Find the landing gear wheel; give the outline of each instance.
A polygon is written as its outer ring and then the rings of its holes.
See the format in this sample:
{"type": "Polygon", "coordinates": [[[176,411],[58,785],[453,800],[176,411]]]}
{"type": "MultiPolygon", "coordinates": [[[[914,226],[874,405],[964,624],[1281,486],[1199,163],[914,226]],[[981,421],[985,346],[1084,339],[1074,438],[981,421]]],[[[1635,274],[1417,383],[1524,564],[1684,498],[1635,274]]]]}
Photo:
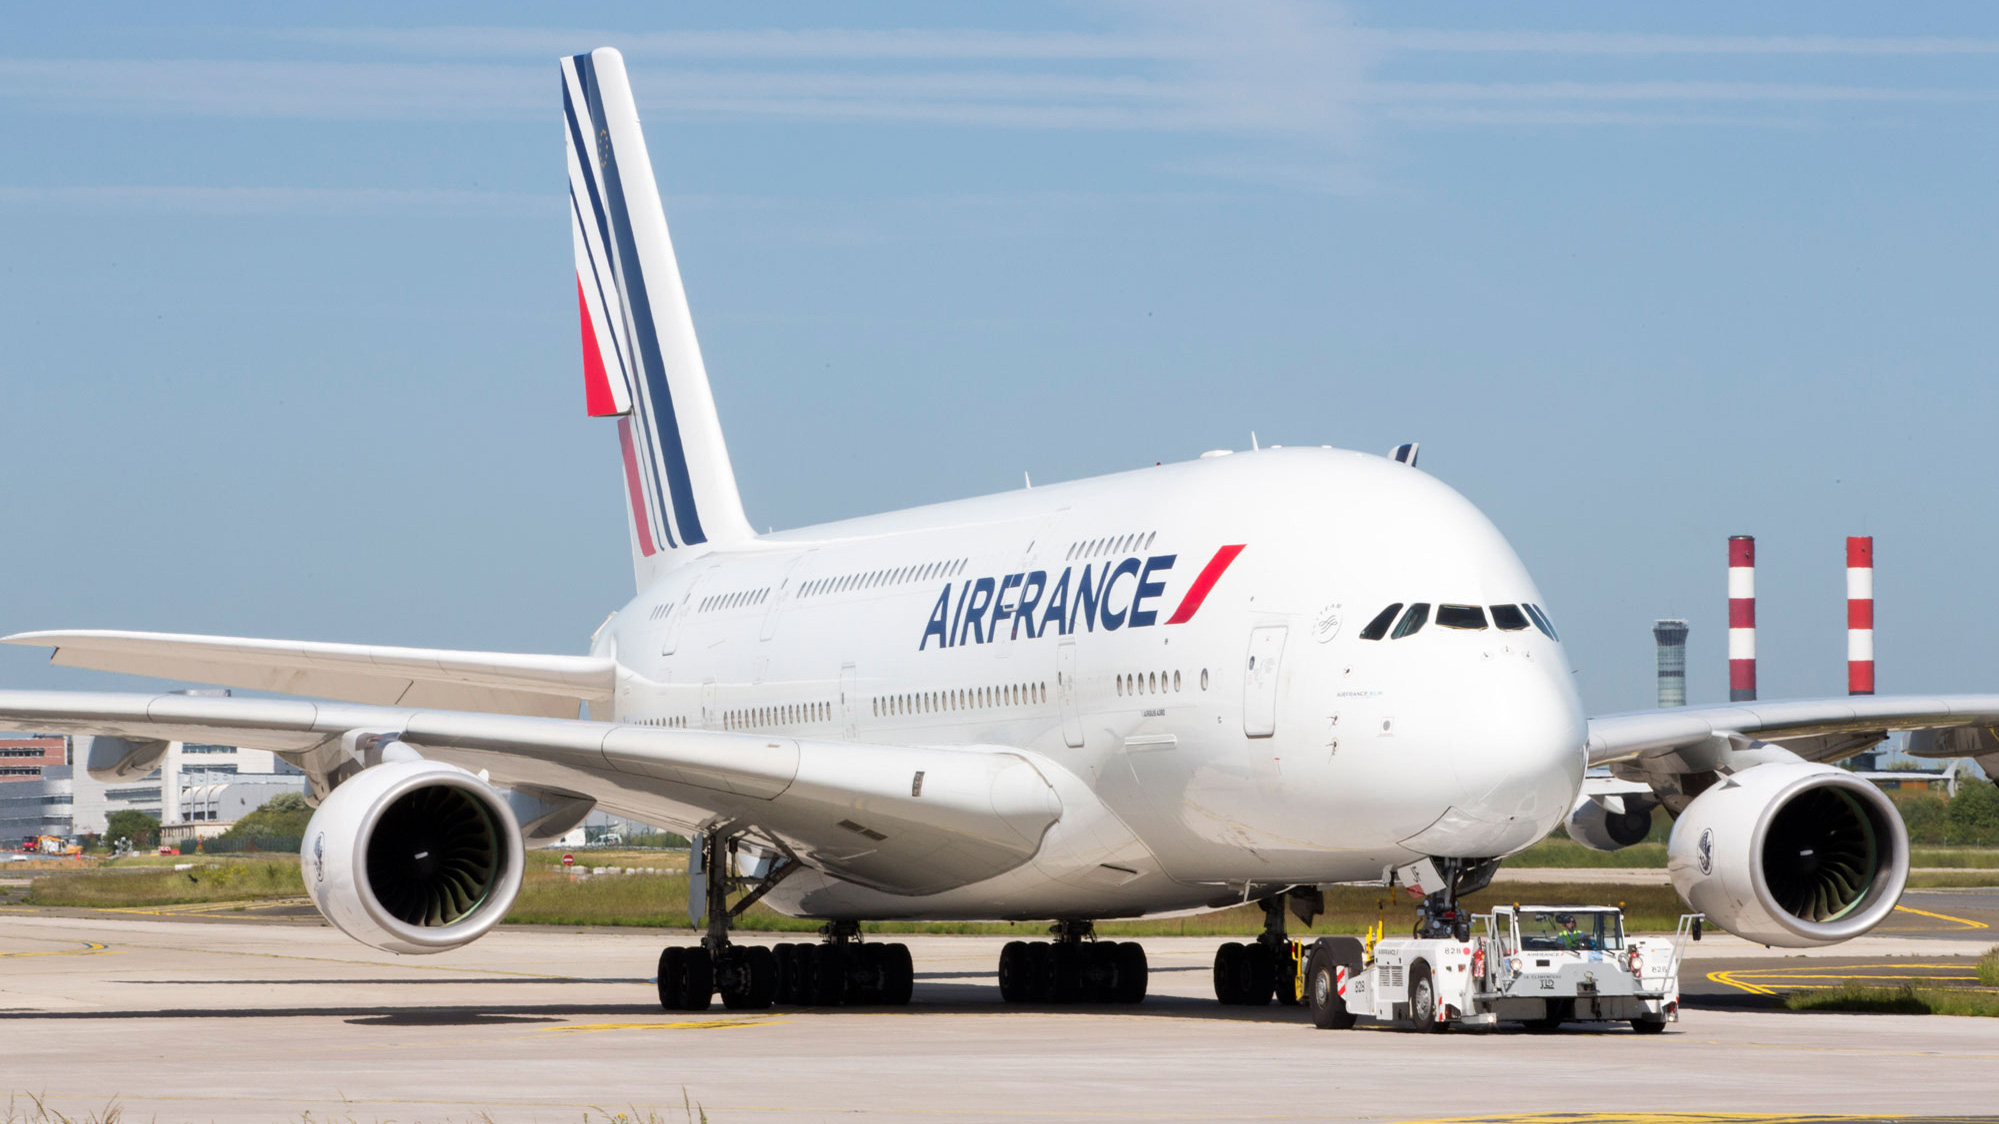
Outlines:
{"type": "Polygon", "coordinates": [[[1274,995],[1277,969],[1277,958],[1268,945],[1257,943],[1246,946],[1245,977],[1241,1001],[1242,1005],[1259,1007],[1268,1005],[1274,995]]]}
{"type": "Polygon", "coordinates": [[[761,946],[739,946],[725,949],[720,959],[718,976],[727,980],[720,989],[724,1006],[731,1010],[762,1009],[771,1006],[777,987],[777,970],[775,957],[771,949],[761,946]]]}
{"type": "Polygon", "coordinates": [[[1007,942],[1001,951],[998,970],[998,982],[1003,1002],[1022,1003],[1028,1001],[1030,992],[1026,954],[1028,943],[1021,941],[1007,942]]]}
{"type": "Polygon", "coordinates": [[[845,949],[837,944],[822,944],[808,947],[811,954],[810,1003],[819,1006],[839,1006],[848,999],[848,977],[845,960],[845,949]]]}
{"type": "Polygon", "coordinates": [[[1085,979],[1088,984],[1086,1002],[1100,1004],[1113,1002],[1117,980],[1117,944],[1110,942],[1100,942],[1083,947],[1083,951],[1087,964],[1085,979]]]}
{"type": "Polygon", "coordinates": [[[1088,997],[1083,974],[1084,948],[1079,945],[1063,942],[1049,945],[1049,1001],[1061,1004],[1075,1003],[1088,997]]]}
{"type": "Polygon", "coordinates": [[[1316,1026],[1321,1029],[1351,1029],[1358,1019],[1348,1007],[1340,990],[1342,970],[1349,979],[1359,971],[1361,958],[1359,943],[1348,938],[1316,943],[1307,957],[1305,972],[1305,1000],[1316,1026]]]}
{"type": "Polygon", "coordinates": [[[1135,1004],[1143,1001],[1147,991],[1149,971],[1147,959],[1143,946],[1135,942],[1123,942],[1114,946],[1115,981],[1112,988],[1111,1000],[1116,1003],[1135,1004]]]}
{"type": "Polygon", "coordinates": [[[851,1005],[869,1005],[881,1002],[885,979],[884,964],[886,945],[865,944],[854,948],[854,958],[859,970],[850,981],[847,1002],[851,1005]]]}
{"type": "Polygon", "coordinates": [[[1227,942],[1217,948],[1213,965],[1213,986],[1217,1001],[1224,1005],[1240,1005],[1244,1003],[1247,947],[1239,942],[1227,942]]]}
{"type": "Polygon", "coordinates": [[[1659,1019],[1640,1018],[1631,1020],[1630,1024],[1634,1032],[1643,1035],[1650,1035],[1662,1033],[1666,1028],[1667,1024],[1665,1020],[1659,1019]]]}
{"type": "Polygon", "coordinates": [[[1030,1003],[1046,1003],[1052,1001],[1053,983],[1053,972],[1051,962],[1052,945],[1040,942],[1028,942],[1022,955],[1026,988],[1023,1001],[1030,1003]]]}
{"type": "Polygon", "coordinates": [[[683,1002],[681,997],[684,990],[685,962],[685,947],[671,946],[662,950],[658,962],[656,981],[659,1002],[663,1010],[680,1010],[683,1002]]]}
{"type": "Polygon", "coordinates": [[[706,948],[677,946],[664,949],[659,960],[657,987],[662,1008],[668,1010],[699,1011],[708,1009],[714,992],[713,963],[706,948]]]}
{"type": "Polygon", "coordinates": [[[899,943],[883,946],[882,977],[883,981],[879,1001],[885,1005],[899,1006],[909,1004],[913,991],[913,963],[908,947],[899,943]]]}
{"type": "Polygon", "coordinates": [[[1420,1032],[1435,1033],[1448,1029],[1448,1023],[1439,1017],[1437,994],[1430,967],[1426,961],[1419,960],[1409,969],[1409,1008],[1412,1025],[1420,1032]]]}
{"type": "Polygon", "coordinates": [[[775,981],[774,1002],[784,1005],[800,1004],[803,992],[801,984],[801,958],[798,953],[799,946],[792,943],[780,943],[772,949],[775,968],[775,981]]]}

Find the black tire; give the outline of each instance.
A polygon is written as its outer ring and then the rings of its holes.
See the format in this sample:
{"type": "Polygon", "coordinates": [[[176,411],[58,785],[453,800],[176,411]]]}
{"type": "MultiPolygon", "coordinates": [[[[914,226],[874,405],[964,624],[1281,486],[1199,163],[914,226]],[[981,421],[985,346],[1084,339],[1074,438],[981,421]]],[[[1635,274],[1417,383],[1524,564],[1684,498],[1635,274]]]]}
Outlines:
{"type": "Polygon", "coordinates": [[[715,977],[713,961],[707,948],[697,946],[685,949],[685,964],[682,1011],[704,1011],[710,1008],[715,992],[715,977]]]}
{"type": "Polygon", "coordinates": [[[662,950],[659,958],[656,981],[659,1001],[662,1009],[671,1011],[682,1009],[685,986],[685,949],[678,946],[670,946],[662,950]]]}
{"type": "Polygon", "coordinates": [[[791,943],[780,943],[772,949],[775,966],[775,977],[774,1002],[783,1005],[794,1005],[800,1002],[802,991],[800,983],[801,959],[798,954],[798,945],[791,943]]]}
{"type": "Polygon", "coordinates": [[[743,950],[749,982],[748,1009],[765,1009],[770,1007],[775,1000],[778,983],[778,971],[774,950],[765,946],[749,946],[743,950]]]}
{"type": "Polygon", "coordinates": [[[1349,979],[1360,971],[1361,956],[1358,942],[1347,939],[1316,941],[1306,958],[1305,1002],[1311,1013],[1314,1025],[1321,1029],[1351,1029],[1358,1019],[1350,1010],[1340,990],[1342,969],[1349,979]]]}
{"type": "Polygon", "coordinates": [[[1021,957],[1025,990],[1022,1002],[1039,1004],[1050,1002],[1053,982],[1050,953],[1053,946],[1045,942],[1026,942],[1021,957]]]}
{"type": "Polygon", "coordinates": [[[1664,1019],[1639,1018],[1631,1020],[1630,1025],[1634,1032],[1643,1035],[1661,1034],[1666,1028],[1667,1024],[1664,1019]]]}
{"type": "Polygon", "coordinates": [[[849,982],[848,1005],[871,1005],[881,1002],[885,981],[884,945],[872,944],[862,944],[853,948],[853,958],[858,970],[853,975],[849,982]]]}
{"type": "Polygon", "coordinates": [[[1068,1004],[1085,1000],[1087,996],[1083,975],[1085,951],[1080,945],[1057,941],[1049,946],[1049,1002],[1068,1004]]]}
{"type": "Polygon", "coordinates": [[[845,947],[835,944],[809,946],[812,955],[811,992],[811,1004],[818,1006],[840,1006],[848,1000],[848,976],[845,947]]]}
{"type": "Polygon", "coordinates": [[[1213,966],[1213,985],[1217,1001],[1225,1005],[1239,1005],[1243,1003],[1245,964],[1248,948],[1240,942],[1226,942],[1217,948],[1213,966]]]}
{"type": "Polygon", "coordinates": [[[1416,1030],[1427,1033],[1438,1033],[1448,1028],[1449,1023],[1439,1017],[1440,1005],[1432,972],[1426,960],[1418,960],[1409,967],[1408,988],[1410,1021],[1416,1030]]]}
{"type": "Polygon", "coordinates": [[[1246,945],[1241,1001],[1245,1006],[1261,1007],[1269,1004],[1274,994],[1277,969],[1277,958],[1270,947],[1261,943],[1246,945]]]}
{"type": "Polygon", "coordinates": [[[1142,1002],[1147,992],[1149,976],[1148,962],[1143,946],[1135,942],[1125,942],[1115,945],[1115,979],[1112,995],[1113,1003],[1134,1004],[1142,1002]]]}
{"type": "Polygon", "coordinates": [[[913,962],[908,946],[896,943],[883,946],[883,983],[880,1003],[893,1006],[901,1006],[909,1003],[913,993],[913,962]]]}
{"type": "Polygon", "coordinates": [[[1099,942],[1083,946],[1087,966],[1084,976],[1088,986],[1086,1001],[1095,1004],[1107,1004],[1115,1001],[1117,977],[1117,945],[1112,942],[1099,942]]]}
{"type": "Polygon", "coordinates": [[[1296,1006],[1300,1004],[1299,984],[1301,952],[1297,944],[1287,941],[1275,949],[1273,982],[1274,996],[1279,1005],[1296,1006]]]}
{"type": "Polygon", "coordinates": [[[753,1005],[753,983],[747,957],[749,949],[744,947],[729,947],[714,961],[719,995],[725,1008],[732,1010],[750,1009],[753,1005]]]}
{"type": "Polygon", "coordinates": [[[1028,943],[1021,941],[1011,941],[1004,946],[1000,955],[997,976],[1002,999],[1005,1003],[1020,1003],[1027,1002],[1031,990],[1027,976],[1026,951],[1028,943]]]}

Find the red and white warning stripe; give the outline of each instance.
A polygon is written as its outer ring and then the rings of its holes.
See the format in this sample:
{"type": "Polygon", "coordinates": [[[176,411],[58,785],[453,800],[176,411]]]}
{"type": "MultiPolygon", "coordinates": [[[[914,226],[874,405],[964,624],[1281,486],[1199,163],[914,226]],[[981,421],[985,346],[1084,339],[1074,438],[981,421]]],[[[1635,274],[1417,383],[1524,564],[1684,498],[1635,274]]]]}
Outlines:
{"type": "Polygon", "coordinates": [[[1853,536],[1847,538],[1847,639],[1849,695],[1871,695],[1875,692],[1873,544],[1872,536],[1853,536]]]}
{"type": "Polygon", "coordinates": [[[1728,569],[1730,701],[1750,701],[1756,698],[1755,601],[1755,542],[1753,536],[1730,536],[1728,569]]]}

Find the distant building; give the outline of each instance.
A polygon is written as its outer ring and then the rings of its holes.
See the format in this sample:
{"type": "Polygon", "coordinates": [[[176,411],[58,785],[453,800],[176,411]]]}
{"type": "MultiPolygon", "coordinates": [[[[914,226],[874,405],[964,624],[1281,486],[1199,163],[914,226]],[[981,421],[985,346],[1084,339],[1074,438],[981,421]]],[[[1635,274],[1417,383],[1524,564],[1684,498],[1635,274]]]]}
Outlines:
{"type": "Polygon", "coordinates": [[[134,809],[160,821],[164,831],[186,824],[202,825],[201,835],[214,835],[281,792],[308,792],[305,774],[268,751],[199,743],[170,743],[159,767],[141,778],[109,782],[95,780],[81,764],[73,764],[75,750],[66,737],[0,739],[0,747],[32,745],[38,755],[33,765],[11,765],[22,758],[0,757],[4,768],[33,768],[34,775],[5,777],[11,784],[0,785],[0,846],[15,846],[31,835],[53,835],[65,838],[106,833],[111,814],[134,809]]]}
{"type": "Polygon", "coordinates": [[[12,737],[0,737],[0,783],[34,781],[42,777],[44,768],[68,765],[69,740],[61,735],[27,735],[12,737]]]}
{"type": "Polygon", "coordinates": [[[1683,619],[1662,619],[1655,621],[1652,631],[1655,639],[1657,667],[1657,706],[1663,708],[1684,706],[1686,702],[1686,641],[1689,631],[1689,623],[1683,619]]]}

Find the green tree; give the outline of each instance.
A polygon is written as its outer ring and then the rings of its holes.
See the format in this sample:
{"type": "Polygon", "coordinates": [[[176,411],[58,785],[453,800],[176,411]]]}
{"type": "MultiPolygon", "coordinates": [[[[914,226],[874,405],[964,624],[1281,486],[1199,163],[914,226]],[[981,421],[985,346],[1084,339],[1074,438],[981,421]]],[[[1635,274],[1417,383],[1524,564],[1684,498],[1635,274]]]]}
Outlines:
{"type": "Polygon", "coordinates": [[[283,793],[271,799],[254,811],[244,816],[225,834],[225,838],[302,837],[314,811],[300,793],[283,793]]]}
{"type": "Polygon", "coordinates": [[[122,837],[130,839],[134,847],[142,849],[156,847],[159,840],[159,821],[154,817],[138,810],[126,809],[112,813],[108,818],[108,825],[103,837],[107,840],[114,841],[122,837]]]}
{"type": "Polygon", "coordinates": [[[1957,795],[1950,800],[1945,816],[1945,841],[1954,845],[1986,846],[1999,844],[1999,788],[1991,783],[1967,782],[1960,785],[1957,795]]]}

